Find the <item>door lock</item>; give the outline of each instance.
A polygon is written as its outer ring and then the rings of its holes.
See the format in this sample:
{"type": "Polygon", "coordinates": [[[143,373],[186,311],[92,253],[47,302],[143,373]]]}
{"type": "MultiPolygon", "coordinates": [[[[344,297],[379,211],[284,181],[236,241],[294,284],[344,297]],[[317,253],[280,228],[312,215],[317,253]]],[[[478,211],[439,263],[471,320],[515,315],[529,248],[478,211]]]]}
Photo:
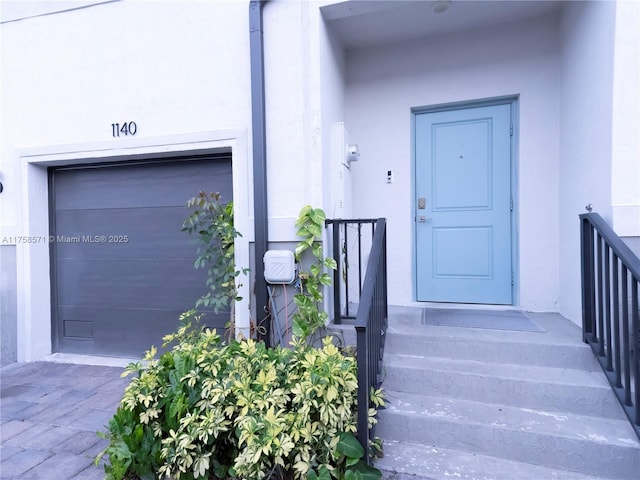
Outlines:
{"type": "Polygon", "coordinates": [[[425,209],[426,207],[426,201],[425,197],[421,197],[419,198],[418,199],[418,209],[425,209]]]}

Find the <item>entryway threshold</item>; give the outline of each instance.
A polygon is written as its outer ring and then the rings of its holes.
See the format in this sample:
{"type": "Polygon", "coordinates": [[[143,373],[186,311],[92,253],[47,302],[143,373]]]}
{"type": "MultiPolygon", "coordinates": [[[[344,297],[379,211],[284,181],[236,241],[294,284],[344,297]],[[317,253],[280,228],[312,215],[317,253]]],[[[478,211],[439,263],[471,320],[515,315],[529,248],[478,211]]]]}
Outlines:
{"type": "Polygon", "coordinates": [[[123,368],[133,362],[140,361],[140,359],[119,357],[112,357],[92,355],[59,353],[54,353],[42,359],[42,361],[57,363],[77,364],[84,365],[119,367],[123,368]]]}
{"type": "Polygon", "coordinates": [[[520,307],[513,305],[483,304],[455,303],[427,302],[414,302],[409,305],[415,308],[453,309],[476,310],[512,311],[510,310],[523,311],[520,307]]]}
{"type": "MultiPolygon", "coordinates": [[[[504,330],[485,328],[459,327],[424,324],[424,309],[437,309],[454,311],[463,309],[457,304],[450,304],[444,308],[439,304],[424,304],[418,306],[389,306],[389,332],[415,336],[444,337],[448,338],[453,337],[478,341],[510,341],[514,343],[555,344],[572,345],[578,348],[585,348],[580,327],[556,312],[531,312],[512,307],[507,309],[493,310],[495,312],[513,312],[522,313],[543,331],[526,331],[504,330]]],[[[470,312],[483,312],[489,314],[492,310],[479,305],[466,309],[470,312]]]]}

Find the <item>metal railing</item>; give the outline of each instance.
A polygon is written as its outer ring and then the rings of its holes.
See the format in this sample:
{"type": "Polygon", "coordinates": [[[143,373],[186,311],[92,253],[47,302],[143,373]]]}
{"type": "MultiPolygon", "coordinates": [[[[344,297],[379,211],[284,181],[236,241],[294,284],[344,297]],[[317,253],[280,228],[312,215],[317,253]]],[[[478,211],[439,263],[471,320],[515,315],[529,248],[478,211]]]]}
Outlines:
{"type": "Polygon", "coordinates": [[[620,402],[640,439],[640,329],[638,300],[640,279],[640,260],[597,213],[580,214],[581,232],[582,302],[583,318],[583,340],[590,345],[620,402]]]}
{"type": "MultiPolygon", "coordinates": [[[[346,232],[350,226],[356,226],[358,233],[358,306],[355,318],[356,342],[358,377],[358,402],[357,433],[358,439],[364,449],[366,462],[371,463],[369,441],[374,432],[368,428],[368,412],[370,405],[370,389],[379,387],[382,380],[382,364],[388,317],[386,255],[386,220],[383,218],[375,220],[327,220],[327,224],[333,227],[333,252],[337,263],[344,262],[334,278],[334,302],[337,307],[334,321],[341,320],[347,316],[342,314],[340,309],[340,296],[341,288],[336,289],[348,275],[343,276],[344,268],[348,268],[348,259],[344,257],[349,250],[347,246],[348,236],[346,232]],[[361,227],[365,224],[371,224],[372,231],[371,246],[364,276],[362,277],[362,256],[361,227]]],[[[347,294],[346,301],[348,315],[349,296],[347,294]]]]}
{"type": "Polygon", "coordinates": [[[334,323],[339,324],[347,320],[354,320],[357,316],[353,312],[357,309],[362,293],[366,263],[366,255],[370,253],[378,219],[330,219],[325,222],[333,228],[331,237],[333,249],[333,257],[337,263],[337,268],[334,273],[333,290],[334,307],[333,318],[334,323]]]}

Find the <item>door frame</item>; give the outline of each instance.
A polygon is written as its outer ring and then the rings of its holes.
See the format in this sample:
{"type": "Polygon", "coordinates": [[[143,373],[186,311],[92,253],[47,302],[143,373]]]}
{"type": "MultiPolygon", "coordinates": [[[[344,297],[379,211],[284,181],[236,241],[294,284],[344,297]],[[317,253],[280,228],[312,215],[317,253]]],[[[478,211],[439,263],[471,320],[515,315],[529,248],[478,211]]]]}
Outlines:
{"type": "MultiPolygon", "coordinates": [[[[44,241],[16,244],[18,304],[17,308],[18,342],[17,349],[18,361],[31,361],[40,359],[52,353],[52,310],[50,264],[50,248],[47,240],[49,235],[48,167],[122,161],[143,161],[147,159],[167,156],[231,152],[234,206],[239,224],[237,228],[243,232],[243,237],[236,240],[236,264],[249,265],[249,244],[253,239],[253,227],[250,221],[250,193],[245,182],[250,170],[246,130],[222,130],[216,131],[168,135],[160,137],[123,138],[107,141],[55,145],[13,150],[14,160],[20,165],[22,201],[22,230],[19,235],[44,241]]],[[[248,302],[250,297],[249,286],[242,286],[245,308],[238,307],[235,332],[248,333],[250,325],[248,302]]]]}
{"type": "Polygon", "coordinates": [[[411,193],[412,253],[412,263],[413,301],[419,303],[430,303],[428,302],[419,302],[417,294],[417,224],[416,219],[418,214],[416,202],[416,115],[501,105],[509,105],[511,109],[512,132],[510,149],[511,159],[511,195],[513,200],[511,230],[512,293],[512,306],[518,306],[520,301],[519,288],[519,207],[519,192],[518,185],[519,173],[518,169],[519,121],[519,94],[482,99],[431,105],[411,108],[411,193]]]}

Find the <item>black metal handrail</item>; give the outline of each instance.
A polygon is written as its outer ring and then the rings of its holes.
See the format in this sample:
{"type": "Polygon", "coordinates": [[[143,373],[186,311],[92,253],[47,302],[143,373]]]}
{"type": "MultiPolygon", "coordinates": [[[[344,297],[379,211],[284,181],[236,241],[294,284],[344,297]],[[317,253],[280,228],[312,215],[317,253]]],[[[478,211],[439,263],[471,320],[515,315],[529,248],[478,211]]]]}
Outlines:
{"type": "Polygon", "coordinates": [[[328,219],[325,224],[332,227],[332,245],[333,257],[337,263],[337,268],[334,272],[333,290],[334,307],[333,322],[339,324],[347,320],[354,320],[356,315],[351,313],[352,307],[360,303],[364,280],[363,261],[367,248],[371,249],[375,230],[378,219],[328,219]]]}
{"type": "MultiPolygon", "coordinates": [[[[341,257],[340,252],[346,250],[340,247],[340,227],[344,225],[345,231],[349,224],[356,224],[360,235],[360,225],[371,223],[373,236],[369,255],[363,280],[359,280],[359,299],[355,322],[358,377],[358,399],[357,432],[358,439],[364,449],[366,462],[371,463],[369,441],[374,432],[368,428],[368,412],[370,405],[370,387],[378,388],[382,380],[382,364],[388,317],[386,255],[386,220],[382,218],[375,220],[328,220],[327,224],[333,226],[334,240],[334,257],[338,262],[341,257]]],[[[342,274],[338,273],[333,286],[341,280],[342,274]]],[[[340,299],[339,295],[333,300],[338,306],[339,313],[340,299]]],[[[359,263],[361,263],[362,248],[359,242],[359,263]]],[[[341,315],[335,315],[342,320],[341,315]]]]}
{"type": "Polygon", "coordinates": [[[620,402],[640,439],[640,329],[638,300],[640,279],[640,260],[597,213],[580,214],[581,232],[582,301],[583,319],[583,340],[590,345],[620,402]]]}

